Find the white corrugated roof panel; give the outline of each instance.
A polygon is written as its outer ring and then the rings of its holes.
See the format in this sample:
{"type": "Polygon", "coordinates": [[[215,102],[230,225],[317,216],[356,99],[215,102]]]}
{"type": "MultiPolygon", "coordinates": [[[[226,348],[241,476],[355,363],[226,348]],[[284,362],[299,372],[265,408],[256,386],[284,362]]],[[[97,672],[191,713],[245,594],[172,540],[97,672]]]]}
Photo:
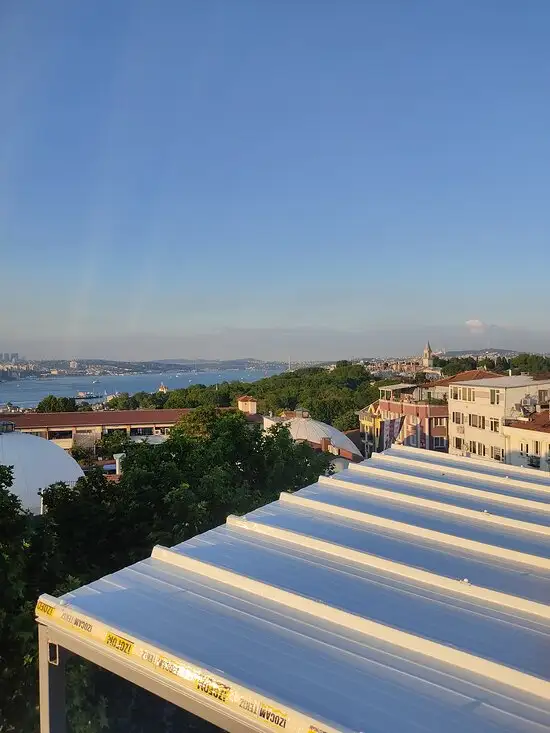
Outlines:
{"type": "Polygon", "coordinates": [[[369,461],[276,501],[242,518],[230,517],[225,525],[169,549],[155,547],[152,557],[57,599],[44,595],[37,609],[39,622],[83,638],[143,671],[143,675],[161,674],[211,705],[221,705],[249,730],[273,730],[275,726],[302,733],[422,731],[426,733],[482,733],[511,731],[541,733],[550,726],[550,536],[548,522],[538,523],[530,505],[497,504],[490,495],[491,520],[477,509],[480,497],[438,488],[424,490],[392,470],[383,475],[368,472],[382,461],[369,461]]]}

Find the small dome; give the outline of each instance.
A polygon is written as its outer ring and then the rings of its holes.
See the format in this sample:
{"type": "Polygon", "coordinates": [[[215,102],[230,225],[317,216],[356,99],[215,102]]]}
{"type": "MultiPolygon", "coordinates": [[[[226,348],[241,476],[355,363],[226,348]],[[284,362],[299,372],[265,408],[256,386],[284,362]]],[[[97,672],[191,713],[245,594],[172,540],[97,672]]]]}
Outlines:
{"type": "Polygon", "coordinates": [[[297,417],[292,419],[288,422],[288,428],[294,440],[301,440],[316,444],[320,444],[323,438],[329,438],[332,444],[336,447],[349,452],[354,455],[361,457],[363,456],[355,444],[342,432],[332,426],[325,423],[308,418],[297,417]]]}
{"type": "Polygon", "coordinates": [[[9,490],[20,499],[23,508],[37,514],[41,513],[41,498],[37,492],[58,481],[73,482],[84,475],[78,463],[64,450],[53,443],[43,438],[6,429],[0,431],[0,465],[13,466],[13,484],[9,490]]]}

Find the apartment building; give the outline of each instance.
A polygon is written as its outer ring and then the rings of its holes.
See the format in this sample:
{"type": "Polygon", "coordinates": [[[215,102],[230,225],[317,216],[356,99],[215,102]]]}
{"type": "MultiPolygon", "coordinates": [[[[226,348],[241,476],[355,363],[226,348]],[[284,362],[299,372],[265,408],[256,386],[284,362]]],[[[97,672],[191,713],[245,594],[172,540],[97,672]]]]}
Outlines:
{"type": "MultiPolygon", "coordinates": [[[[516,420],[506,421],[502,431],[505,437],[507,462],[516,466],[521,466],[548,472],[550,471],[550,414],[548,409],[543,409],[539,402],[535,407],[533,412],[527,417],[516,420]]],[[[531,409],[527,405],[527,410],[531,409]]]]}
{"type": "Polygon", "coordinates": [[[449,385],[459,382],[469,382],[492,378],[498,378],[502,375],[484,370],[469,370],[453,376],[419,385],[407,383],[389,385],[380,388],[380,399],[359,412],[360,428],[364,436],[366,455],[385,450],[395,443],[403,445],[445,452],[448,448],[448,428],[449,414],[448,403],[449,385]]]}
{"type": "Polygon", "coordinates": [[[550,391],[550,376],[538,377],[519,375],[476,380],[475,384],[471,382],[457,381],[449,386],[448,408],[449,412],[448,434],[449,440],[449,454],[462,455],[503,462],[512,462],[507,441],[505,428],[507,424],[527,417],[534,412],[548,406],[550,391]]]}

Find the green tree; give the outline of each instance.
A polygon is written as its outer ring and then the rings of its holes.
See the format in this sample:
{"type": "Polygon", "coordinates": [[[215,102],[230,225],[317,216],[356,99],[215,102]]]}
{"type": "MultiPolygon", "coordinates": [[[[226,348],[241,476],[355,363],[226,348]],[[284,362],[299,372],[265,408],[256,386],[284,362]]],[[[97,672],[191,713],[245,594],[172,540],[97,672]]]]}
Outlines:
{"type": "Polygon", "coordinates": [[[74,444],[70,451],[73,458],[82,465],[89,466],[93,464],[95,459],[95,453],[94,448],[77,444],[74,444]]]}
{"type": "Polygon", "coordinates": [[[112,458],[114,454],[125,452],[133,443],[124,428],[119,430],[115,430],[102,436],[102,437],[96,444],[95,452],[97,457],[105,459],[112,458]]]}
{"type": "Polygon", "coordinates": [[[511,368],[517,373],[522,373],[535,374],[550,371],[550,358],[537,354],[522,353],[511,359],[511,368]]]}
{"type": "Polygon", "coordinates": [[[17,733],[32,722],[36,707],[28,703],[34,699],[34,676],[35,652],[33,643],[34,633],[34,622],[26,607],[26,556],[30,535],[30,518],[22,509],[19,499],[9,491],[12,484],[12,471],[10,467],[0,466],[0,576],[1,580],[0,587],[0,733],[17,733]]]}
{"type": "Polygon", "coordinates": [[[510,362],[507,358],[502,356],[498,356],[495,363],[495,370],[499,372],[503,372],[508,371],[511,367],[510,362]]]}
{"type": "Polygon", "coordinates": [[[333,424],[336,428],[342,431],[354,430],[359,428],[359,419],[356,410],[349,410],[340,414],[334,419],[333,424]]]}
{"type": "Polygon", "coordinates": [[[484,358],[478,360],[478,366],[479,368],[483,368],[491,371],[495,370],[496,364],[495,360],[492,359],[488,357],[484,357],[484,358]]]}
{"type": "Polygon", "coordinates": [[[49,395],[40,401],[36,408],[36,411],[41,413],[58,412],[73,412],[78,410],[76,400],[73,398],[61,397],[57,397],[53,395],[49,395]]]}

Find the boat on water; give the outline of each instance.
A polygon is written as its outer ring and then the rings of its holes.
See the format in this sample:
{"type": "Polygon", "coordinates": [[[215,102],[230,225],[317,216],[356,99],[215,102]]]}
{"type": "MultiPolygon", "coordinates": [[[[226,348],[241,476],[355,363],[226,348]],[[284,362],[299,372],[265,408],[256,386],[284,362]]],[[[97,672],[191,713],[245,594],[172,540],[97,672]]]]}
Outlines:
{"type": "Polygon", "coordinates": [[[93,379],[92,384],[96,384],[100,382],[99,381],[98,379],[95,380],[94,381],[93,379]]]}
{"type": "Polygon", "coordinates": [[[100,394],[94,394],[93,392],[85,391],[78,391],[75,397],[76,400],[83,400],[96,399],[100,398],[100,394]]]}

